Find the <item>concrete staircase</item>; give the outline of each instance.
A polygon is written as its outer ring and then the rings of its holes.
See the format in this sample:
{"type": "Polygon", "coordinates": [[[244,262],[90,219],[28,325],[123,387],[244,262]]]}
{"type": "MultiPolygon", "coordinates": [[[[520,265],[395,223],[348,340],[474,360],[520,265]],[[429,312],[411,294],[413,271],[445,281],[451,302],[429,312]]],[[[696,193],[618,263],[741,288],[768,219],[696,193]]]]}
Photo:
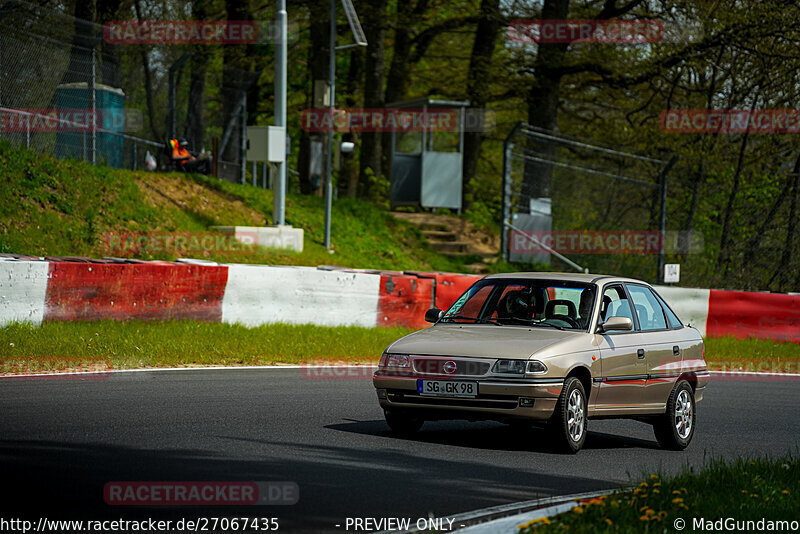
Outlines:
{"type": "Polygon", "coordinates": [[[476,231],[468,221],[453,216],[424,213],[415,213],[395,212],[391,214],[396,218],[409,222],[419,228],[428,243],[441,254],[453,258],[465,258],[474,257],[480,261],[466,266],[470,271],[476,273],[485,273],[489,271],[488,265],[496,261],[498,247],[493,247],[492,238],[476,231]]]}

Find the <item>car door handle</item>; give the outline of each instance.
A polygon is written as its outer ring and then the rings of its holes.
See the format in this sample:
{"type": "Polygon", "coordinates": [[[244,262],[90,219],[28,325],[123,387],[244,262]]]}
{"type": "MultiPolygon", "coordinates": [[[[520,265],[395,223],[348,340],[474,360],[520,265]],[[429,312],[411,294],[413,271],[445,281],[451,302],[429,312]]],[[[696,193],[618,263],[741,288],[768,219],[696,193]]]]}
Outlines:
{"type": "Polygon", "coordinates": [[[639,350],[638,348],[637,355],[638,359],[644,359],[645,357],[645,353],[644,349],[640,348],[639,350]]]}
{"type": "Polygon", "coordinates": [[[674,356],[679,356],[680,354],[680,347],[676,345],[677,346],[673,346],[673,352],[674,356]]]}

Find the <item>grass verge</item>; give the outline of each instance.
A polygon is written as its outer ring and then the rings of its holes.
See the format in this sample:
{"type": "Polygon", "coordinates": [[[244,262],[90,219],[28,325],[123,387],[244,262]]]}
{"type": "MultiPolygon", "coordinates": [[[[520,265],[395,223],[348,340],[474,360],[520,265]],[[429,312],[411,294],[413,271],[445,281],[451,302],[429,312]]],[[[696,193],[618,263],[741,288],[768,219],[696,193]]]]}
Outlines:
{"type": "Polygon", "coordinates": [[[236,325],[183,321],[148,322],[136,321],[121,322],[99,321],[95,322],[48,322],[39,327],[22,324],[13,324],[0,329],[0,364],[6,365],[28,359],[80,359],[86,361],[108,361],[114,369],[219,365],[264,365],[280,363],[295,364],[324,360],[354,362],[376,362],[385,348],[395,340],[412,331],[401,328],[326,327],[319,326],[274,324],[252,328],[236,325]]]}
{"type": "MultiPolygon", "coordinates": [[[[46,322],[40,328],[25,324],[14,324],[0,328],[0,359],[43,358],[107,358],[115,368],[166,367],[189,365],[258,365],[278,363],[300,363],[318,359],[360,362],[375,361],[389,343],[413,331],[402,328],[324,327],[320,326],[276,324],[250,328],[244,326],[193,321],[119,321],[46,322]]],[[[711,369],[740,369],[783,373],[800,371],[800,345],[751,339],[720,338],[706,340],[706,358],[711,369]]]]}
{"type": "MultiPolygon", "coordinates": [[[[40,256],[129,256],[128,251],[113,245],[112,235],[146,234],[163,243],[172,235],[190,233],[204,234],[213,226],[263,226],[272,222],[272,191],[197,175],[122,170],[70,160],[61,160],[22,149],[12,148],[7,141],[0,141],[0,252],[40,256]]],[[[468,258],[449,258],[438,253],[425,241],[419,230],[367,201],[346,198],[338,199],[333,204],[331,232],[335,253],[331,255],[324,246],[324,202],[320,197],[289,193],[286,200],[286,223],[304,229],[304,252],[260,248],[245,253],[225,247],[189,247],[181,253],[159,251],[155,247],[131,255],[140,259],[174,260],[179,257],[198,258],[227,263],[279,264],[312,266],[331,264],[357,268],[401,270],[437,270],[449,272],[465,272],[468,258]]]]}
{"type": "Polygon", "coordinates": [[[735,371],[781,373],[800,373],[800,344],[789,342],[779,342],[755,339],[738,339],[733,337],[705,338],[705,356],[709,369],[713,371],[735,371]]]}
{"type": "Polygon", "coordinates": [[[544,518],[519,526],[518,534],[558,532],[598,533],[609,532],[648,532],[776,530],[791,531],[790,528],[771,528],[767,525],[758,527],[758,521],[787,521],[796,525],[800,517],[800,459],[790,455],[779,459],[738,459],[733,461],[711,460],[699,473],[690,468],[675,476],[650,475],[632,491],[614,493],[583,502],[567,513],[548,519],[544,518]],[[709,522],[719,522],[734,528],[709,527],[709,522]]]}

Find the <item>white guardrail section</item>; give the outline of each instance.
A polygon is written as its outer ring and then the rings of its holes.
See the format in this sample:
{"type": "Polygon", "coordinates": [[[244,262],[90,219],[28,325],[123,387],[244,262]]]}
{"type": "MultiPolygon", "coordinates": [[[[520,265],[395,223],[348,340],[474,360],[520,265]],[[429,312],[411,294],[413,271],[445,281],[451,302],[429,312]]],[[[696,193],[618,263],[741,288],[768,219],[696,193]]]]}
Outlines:
{"type": "Polygon", "coordinates": [[[312,324],[327,326],[355,326],[376,327],[381,275],[332,271],[324,271],[313,268],[243,265],[229,265],[227,284],[222,305],[222,321],[226,323],[238,323],[249,326],[271,323],[312,324]]]}

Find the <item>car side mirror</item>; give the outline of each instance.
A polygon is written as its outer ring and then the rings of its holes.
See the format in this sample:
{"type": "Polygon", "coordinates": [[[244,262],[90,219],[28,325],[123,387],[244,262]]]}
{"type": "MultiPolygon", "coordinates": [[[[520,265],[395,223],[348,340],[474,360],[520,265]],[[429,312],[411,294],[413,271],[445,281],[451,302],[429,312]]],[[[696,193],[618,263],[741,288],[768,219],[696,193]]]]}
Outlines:
{"type": "Polygon", "coordinates": [[[633,324],[631,318],[619,316],[609,317],[604,323],[598,325],[597,329],[598,333],[603,333],[611,331],[631,331],[633,328],[633,324]]]}
{"type": "Polygon", "coordinates": [[[442,317],[444,313],[443,311],[437,308],[430,308],[425,314],[425,321],[431,323],[435,323],[439,321],[442,317]]]}

